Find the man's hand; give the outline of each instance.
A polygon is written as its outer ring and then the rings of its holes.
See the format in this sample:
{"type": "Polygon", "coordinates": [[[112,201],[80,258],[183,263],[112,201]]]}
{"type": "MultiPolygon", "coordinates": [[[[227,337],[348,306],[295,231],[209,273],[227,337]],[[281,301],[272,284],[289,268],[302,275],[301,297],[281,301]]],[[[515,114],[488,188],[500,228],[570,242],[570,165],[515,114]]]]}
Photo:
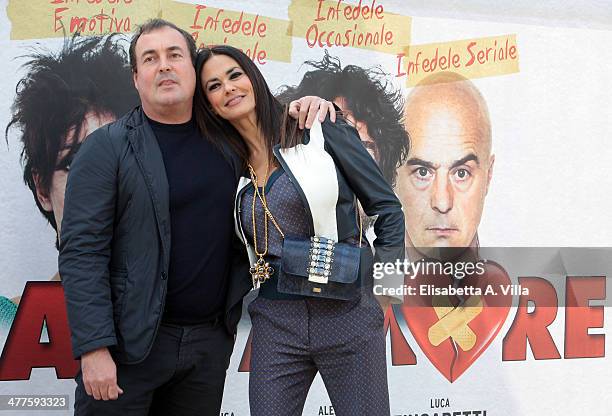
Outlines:
{"type": "Polygon", "coordinates": [[[123,390],[117,384],[116,366],[107,348],[105,347],[91,351],[82,355],[81,360],[81,364],[83,383],[87,394],[94,397],[97,400],[116,400],[120,394],[123,394],[123,390]]]}
{"type": "Polygon", "coordinates": [[[329,112],[331,122],[335,122],[336,118],[336,113],[333,103],[316,96],[306,96],[291,102],[289,108],[289,115],[298,120],[299,129],[310,128],[315,120],[317,112],[319,111],[319,121],[322,122],[329,112]]]}

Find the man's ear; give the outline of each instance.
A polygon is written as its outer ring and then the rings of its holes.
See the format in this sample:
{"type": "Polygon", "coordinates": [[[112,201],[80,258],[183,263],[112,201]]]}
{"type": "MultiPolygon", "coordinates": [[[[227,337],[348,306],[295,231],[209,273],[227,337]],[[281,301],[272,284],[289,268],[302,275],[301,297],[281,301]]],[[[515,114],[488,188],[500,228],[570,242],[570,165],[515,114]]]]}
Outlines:
{"type": "Polygon", "coordinates": [[[136,90],[138,90],[138,83],[137,78],[138,80],[138,75],[137,71],[132,71],[134,85],[136,90]]]}
{"type": "Polygon", "coordinates": [[[53,212],[52,204],[47,191],[43,190],[41,183],[41,179],[39,173],[33,172],[33,178],[35,183],[36,191],[36,195],[39,202],[45,211],[53,212]]]}
{"type": "Polygon", "coordinates": [[[493,173],[494,163],[495,159],[495,155],[493,153],[490,157],[488,172],[487,179],[486,193],[484,194],[487,194],[489,189],[489,185],[490,185],[493,173]]]}

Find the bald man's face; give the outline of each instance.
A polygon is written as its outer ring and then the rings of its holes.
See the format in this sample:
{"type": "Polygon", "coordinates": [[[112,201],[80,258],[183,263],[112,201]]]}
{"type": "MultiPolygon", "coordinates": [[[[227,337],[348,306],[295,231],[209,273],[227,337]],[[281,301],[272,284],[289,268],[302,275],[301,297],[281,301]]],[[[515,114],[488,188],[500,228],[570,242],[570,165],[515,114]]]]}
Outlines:
{"type": "Polygon", "coordinates": [[[406,125],[411,137],[411,144],[407,162],[398,169],[397,192],[404,208],[406,222],[407,242],[414,247],[469,247],[474,238],[481,218],[485,198],[491,177],[494,158],[490,150],[489,130],[482,127],[483,114],[478,115],[473,106],[466,105],[459,99],[434,90],[431,94],[417,94],[406,103],[406,125]]]}

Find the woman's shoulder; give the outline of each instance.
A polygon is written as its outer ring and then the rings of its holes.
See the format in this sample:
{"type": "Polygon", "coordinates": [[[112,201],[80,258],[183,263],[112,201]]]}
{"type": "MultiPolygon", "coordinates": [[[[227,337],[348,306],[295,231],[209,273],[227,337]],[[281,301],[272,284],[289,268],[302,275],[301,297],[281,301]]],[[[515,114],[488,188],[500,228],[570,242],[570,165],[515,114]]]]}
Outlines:
{"type": "Polygon", "coordinates": [[[351,125],[341,116],[337,115],[335,122],[330,120],[329,114],[321,124],[322,131],[326,144],[328,143],[334,145],[334,144],[342,146],[355,140],[359,141],[359,136],[357,130],[351,125]]]}

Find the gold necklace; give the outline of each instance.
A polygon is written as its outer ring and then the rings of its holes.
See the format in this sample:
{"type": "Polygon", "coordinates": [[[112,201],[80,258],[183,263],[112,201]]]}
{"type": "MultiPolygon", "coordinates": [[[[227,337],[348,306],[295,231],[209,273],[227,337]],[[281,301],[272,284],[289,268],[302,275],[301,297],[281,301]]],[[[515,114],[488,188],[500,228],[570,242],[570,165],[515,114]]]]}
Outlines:
{"type": "Polygon", "coordinates": [[[267,183],[269,172],[269,168],[270,164],[267,165],[266,175],[261,194],[259,191],[258,180],[254,169],[250,163],[248,165],[249,171],[254,188],[254,192],[252,204],[252,222],[254,246],[255,253],[258,258],[255,263],[251,266],[250,271],[252,278],[254,287],[258,287],[262,283],[269,279],[274,272],[274,270],[264,258],[268,251],[268,219],[269,217],[283,238],[284,235],[275,219],[272,215],[267,205],[267,201],[265,195],[265,187],[267,183]],[[258,252],[257,234],[255,208],[257,199],[259,199],[264,210],[264,247],[263,252],[258,252]]]}

